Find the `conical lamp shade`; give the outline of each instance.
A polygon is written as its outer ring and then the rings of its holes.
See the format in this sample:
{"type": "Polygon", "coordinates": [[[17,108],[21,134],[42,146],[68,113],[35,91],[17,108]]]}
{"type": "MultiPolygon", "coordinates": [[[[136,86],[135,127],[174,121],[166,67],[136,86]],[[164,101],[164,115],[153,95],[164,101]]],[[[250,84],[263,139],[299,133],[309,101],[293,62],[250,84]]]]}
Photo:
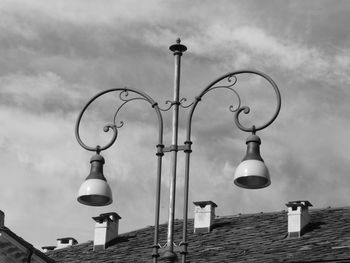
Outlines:
{"type": "Polygon", "coordinates": [[[239,164],[239,165],[236,169],[234,177],[234,183],[238,186],[243,188],[252,189],[257,189],[266,187],[270,185],[271,183],[269,172],[264,162],[257,160],[245,160],[239,164]]]}
{"type": "Polygon", "coordinates": [[[104,206],[108,205],[112,203],[112,192],[109,185],[106,180],[103,174],[103,169],[104,159],[101,155],[97,154],[92,157],[90,161],[91,165],[91,170],[89,176],[85,180],[79,189],[77,200],[81,203],[85,205],[94,206],[104,206]]]}
{"type": "Polygon", "coordinates": [[[234,183],[238,186],[243,188],[252,189],[257,189],[266,187],[270,185],[271,183],[269,172],[263,160],[260,155],[260,151],[259,146],[262,143],[259,137],[255,135],[250,135],[247,140],[247,151],[246,155],[242,161],[236,169],[234,177],[234,183]]]}

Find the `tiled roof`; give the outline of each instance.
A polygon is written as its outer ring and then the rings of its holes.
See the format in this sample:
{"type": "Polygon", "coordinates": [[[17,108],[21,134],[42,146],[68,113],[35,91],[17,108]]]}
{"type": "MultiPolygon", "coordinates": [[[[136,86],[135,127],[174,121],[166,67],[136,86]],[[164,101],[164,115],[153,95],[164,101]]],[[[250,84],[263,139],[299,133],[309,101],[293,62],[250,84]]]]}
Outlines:
{"type": "MultiPolygon", "coordinates": [[[[188,235],[189,247],[188,262],[267,262],[350,262],[350,207],[344,208],[331,208],[310,210],[311,221],[304,234],[299,238],[287,238],[287,212],[283,211],[279,212],[251,214],[220,217],[216,218],[211,233],[193,234],[193,220],[189,220],[188,235]]],[[[88,263],[102,263],[151,262],[153,235],[153,227],[149,227],[121,235],[105,250],[94,252],[92,242],[84,243],[66,248],[48,252],[47,255],[56,260],[56,262],[73,263],[83,262],[88,263]]],[[[181,242],[182,220],[175,220],[175,241],[181,242]]],[[[164,223],[160,228],[160,239],[165,242],[167,228],[164,223]]]]}
{"type": "Polygon", "coordinates": [[[17,235],[8,228],[4,226],[0,226],[0,262],[8,263],[12,262],[21,263],[19,262],[46,263],[54,263],[55,261],[34,247],[29,243],[22,238],[17,235]]]}

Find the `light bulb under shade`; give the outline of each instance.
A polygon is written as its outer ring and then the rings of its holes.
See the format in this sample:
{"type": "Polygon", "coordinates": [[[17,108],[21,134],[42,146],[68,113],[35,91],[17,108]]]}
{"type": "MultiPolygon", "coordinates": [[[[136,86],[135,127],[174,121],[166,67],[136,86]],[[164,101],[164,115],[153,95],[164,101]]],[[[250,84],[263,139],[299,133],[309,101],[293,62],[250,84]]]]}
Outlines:
{"type": "Polygon", "coordinates": [[[266,187],[270,185],[271,183],[269,172],[264,162],[259,160],[249,159],[251,160],[245,160],[240,163],[236,169],[234,177],[234,183],[238,186],[243,188],[252,189],[258,189],[266,187]]]}
{"type": "Polygon", "coordinates": [[[112,196],[112,192],[110,187],[107,181],[99,179],[88,179],[83,182],[83,183],[79,189],[77,200],[81,203],[85,205],[92,206],[105,206],[111,204],[113,200],[112,196]]]}

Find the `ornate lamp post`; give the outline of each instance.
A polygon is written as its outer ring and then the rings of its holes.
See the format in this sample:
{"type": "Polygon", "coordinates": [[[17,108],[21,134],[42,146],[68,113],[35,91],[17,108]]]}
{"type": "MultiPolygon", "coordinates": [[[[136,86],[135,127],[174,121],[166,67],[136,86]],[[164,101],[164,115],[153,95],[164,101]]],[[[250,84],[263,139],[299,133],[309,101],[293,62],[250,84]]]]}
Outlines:
{"type": "Polygon", "coordinates": [[[183,102],[187,99],[180,99],[180,74],[181,56],[188,49],[178,41],[169,48],[173,53],[175,58],[174,94],[173,101],[166,101],[171,105],[166,109],[161,109],[151,97],[142,91],[129,88],[120,88],[110,89],[97,94],[85,105],[78,117],[75,129],[76,138],[80,145],[87,150],[97,153],[91,159],[91,171],[79,190],[77,201],[83,204],[93,206],[104,206],[112,203],[112,192],[103,173],[104,158],[99,153],[112,146],[117,138],[119,128],[123,126],[122,122],[117,123],[117,117],[121,108],[131,101],[144,100],[153,108],[158,119],[158,141],[156,154],[157,158],[156,194],[154,240],[152,257],[154,262],[158,261],[160,247],[158,234],[159,230],[160,198],[161,184],[162,158],[165,153],[171,153],[171,174],[168,227],[166,250],[162,258],[167,262],[174,262],[178,259],[174,249],[174,238],[175,198],[177,166],[177,151],[184,151],[186,155],[185,162],[185,175],[183,217],[183,235],[182,240],[179,244],[182,248],[181,254],[182,262],[186,263],[187,247],[188,196],[189,188],[189,171],[191,148],[192,143],[191,138],[192,118],[195,110],[204,95],[215,89],[227,89],[237,96],[238,100],[237,108],[230,107],[230,111],[235,112],[234,118],[236,126],[243,131],[252,133],[247,140],[247,153],[235,171],[234,182],[237,186],[250,189],[257,189],[265,187],[271,184],[269,173],[260,154],[259,148],[261,141],[256,132],[267,127],[276,119],[281,107],[281,98],[279,90],[274,81],[264,73],[254,70],[240,70],[226,74],[210,83],[194,100],[191,104],[184,106],[183,102]],[[268,122],[260,126],[245,127],[239,122],[239,117],[242,112],[248,114],[250,110],[248,106],[241,106],[240,95],[232,88],[238,82],[238,76],[244,74],[253,74],[265,79],[271,85],[275,92],[277,104],[274,114],[268,122]],[[119,98],[122,103],[114,114],[113,123],[105,126],[104,132],[113,131],[112,139],[104,146],[91,147],[82,142],[79,133],[81,119],[89,105],[101,96],[113,92],[119,92],[119,98]],[[179,107],[190,108],[187,123],[187,131],[186,140],[183,145],[178,145],[178,127],[179,107]],[[162,111],[173,110],[172,127],[172,140],[170,146],[165,147],[163,143],[163,124],[162,111]]]}

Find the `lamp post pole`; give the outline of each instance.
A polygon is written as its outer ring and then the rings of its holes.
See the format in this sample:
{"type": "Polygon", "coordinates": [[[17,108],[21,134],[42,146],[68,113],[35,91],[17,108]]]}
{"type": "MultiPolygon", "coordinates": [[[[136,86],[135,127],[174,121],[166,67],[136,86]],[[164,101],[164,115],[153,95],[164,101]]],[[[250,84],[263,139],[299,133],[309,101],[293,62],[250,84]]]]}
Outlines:
{"type": "Polygon", "coordinates": [[[171,152],[171,168],[169,196],[169,209],[167,239],[164,253],[161,258],[166,262],[176,262],[178,257],[174,250],[174,229],[177,162],[177,151],[185,151],[185,159],[184,197],[183,206],[183,223],[182,240],[178,245],[182,247],[181,254],[182,263],[186,263],[188,241],[187,240],[188,204],[190,159],[192,140],[191,142],[192,118],[195,110],[203,96],[216,89],[228,89],[237,99],[238,103],[237,107],[230,106],[229,110],[234,113],[235,124],[240,130],[253,133],[247,138],[247,153],[236,169],[234,177],[234,182],[237,186],[250,189],[256,189],[267,187],[270,183],[270,178],[268,170],[261,157],[259,148],[261,141],[256,132],[269,126],[276,118],[279,113],[281,105],[281,97],[278,87],[270,77],[260,71],[252,70],[240,70],[225,74],[212,82],[197,96],[191,104],[184,107],[183,103],[186,99],[180,99],[180,80],[181,56],[188,48],[182,44],[179,38],[169,49],[173,52],[175,62],[174,85],[174,92],[173,101],[166,101],[171,104],[167,109],[163,109],[148,95],[142,91],[129,88],[116,88],[104,91],[99,93],[89,100],[80,113],[76,122],[75,133],[78,142],[85,150],[97,152],[91,159],[91,171],[79,190],[78,201],[86,205],[97,206],[109,205],[112,201],[112,192],[103,173],[104,158],[99,154],[113,145],[118,135],[118,130],[124,125],[117,118],[120,111],[125,105],[132,101],[142,100],[148,102],[155,111],[158,121],[158,127],[157,162],[155,216],[154,241],[152,257],[154,263],[158,262],[159,255],[158,250],[162,247],[159,243],[159,224],[162,160],[164,153],[171,152]],[[250,108],[246,106],[241,106],[241,100],[239,95],[233,87],[238,82],[238,75],[249,74],[256,75],[264,79],[271,85],[275,92],[277,102],[275,112],[268,122],[260,126],[246,127],[240,123],[239,117],[242,112],[246,114],[250,113],[250,108]],[[93,147],[87,145],[80,139],[80,123],[83,115],[92,102],[104,95],[113,92],[119,92],[120,105],[114,115],[113,122],[104,127],[104,132],[113,131],[112,139],[105,145],[93,147]],[[170,147],[163,146],[163,120],[161,111],[169,111],[172,107],[172,139],[170,147]],[[179,107],[190,108],[187,121],[186,140],[183,145],[178,145],[179,107]]]}
{"type": "Polygon", "coordinates": [[[169,206],[168,221],[167,244],[167,250],[164,256],[166,258],[171,262],[177,258],[176,254],[174,252],[174,227],[175,211],[176,189],[177,163],[178,141],[178,127],[180,99],[180,83],[181,57],[183,53],[187,50],[186,46],[180,44],[180,39],[178,39],[176,44],[172,45],[169,49],[173,52],[175,60],[174,85],[174,91],[173,102],[170,102],[173,104],[172,125],[172,143],[169,150],[171,153],[171,172],[170,185],[169,206]]]}

